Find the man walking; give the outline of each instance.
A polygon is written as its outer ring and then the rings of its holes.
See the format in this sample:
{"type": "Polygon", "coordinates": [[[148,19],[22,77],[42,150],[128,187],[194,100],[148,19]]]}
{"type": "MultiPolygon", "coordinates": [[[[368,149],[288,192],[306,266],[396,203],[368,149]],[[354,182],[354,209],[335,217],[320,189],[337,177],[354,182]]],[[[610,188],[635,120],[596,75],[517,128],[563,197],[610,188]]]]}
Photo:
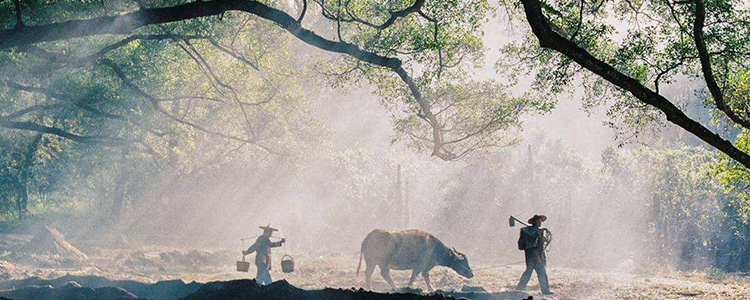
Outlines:
{"type": "Polygon", "coordinates": [[[525,253],[526,269],[520,279],[516,289],[524,290],[530,278],[533,271],[536,271],[538,277],[539,285],[543,294],[548,295],[553,293],[549,289],[548,280],[546,270],[546,255],[544,249],[547,241],[543,233],[548,229],[540,228],[542,223],[548,218],[543,215],[535,215],[527,222],[531,225],[523,228],[522,227],[518,243],[519,250],[523,250],[525,253]]]}
{"type": "Polygon", "coordinates": [[[265,285],[272,283],[272,279],[269,271],[271,268],[271,248],[280,246],[287,241],[283,238],[278,242],[271,242],[270,238],[274,231],[278,231],[278,229],[270,227],[270,223],[266,226],[259,226],[263,231],[262,235],[258,237],[254,244],[250,246],[247,250],[242,252],[243,256],[251,253],[256,252],[255,264],[257,268],[256,280],[258,284],[265,285]]]}

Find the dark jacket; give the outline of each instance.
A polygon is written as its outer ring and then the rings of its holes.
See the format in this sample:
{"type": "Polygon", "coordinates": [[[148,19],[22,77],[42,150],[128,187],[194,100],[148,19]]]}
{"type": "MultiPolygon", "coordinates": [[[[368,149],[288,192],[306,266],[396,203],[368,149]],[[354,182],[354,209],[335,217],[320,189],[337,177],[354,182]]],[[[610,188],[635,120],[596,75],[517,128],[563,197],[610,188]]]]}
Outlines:
{"type": "Polygon", "coordinates": [[[270,270],[271,268],[271,248],[280,246],[283,244],[280,242],[271,242],[269,238],[265,236],[259,236],[255,243],[246,250],[247,254],[254,252],[256,252],[255,265],[259,267],[264,267],[270,270]]]}
{"type": "Polygon", "coordinates": [[[538,252],[543,252],[544,244],[545,239],[543,235],[543,230],[538,227],[532,226],[528,226],[520,229],[520,236],[518,242],[518,246],[519,250],[538,252]]]}

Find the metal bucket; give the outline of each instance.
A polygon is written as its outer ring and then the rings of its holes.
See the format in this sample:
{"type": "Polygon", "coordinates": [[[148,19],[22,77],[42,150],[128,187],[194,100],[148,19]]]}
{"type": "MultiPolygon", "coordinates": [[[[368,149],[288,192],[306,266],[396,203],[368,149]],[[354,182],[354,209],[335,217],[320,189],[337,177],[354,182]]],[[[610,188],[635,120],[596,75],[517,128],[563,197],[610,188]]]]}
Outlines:
{"type": "Polygon", "coordinates": [[[236,264],[237,271],[243,272],[247,272],[249,271],[250,263],[245,261],[245,257],[243,255],[242,261],[237,261],[236,264]]]}
{"type": "Polygon", "coordinates": [[[289,255],[286,254],[282,257],[281,262],[282,272],[285,273],[291,273],[294,271],[295,263],[294,259],[289,255]]]}

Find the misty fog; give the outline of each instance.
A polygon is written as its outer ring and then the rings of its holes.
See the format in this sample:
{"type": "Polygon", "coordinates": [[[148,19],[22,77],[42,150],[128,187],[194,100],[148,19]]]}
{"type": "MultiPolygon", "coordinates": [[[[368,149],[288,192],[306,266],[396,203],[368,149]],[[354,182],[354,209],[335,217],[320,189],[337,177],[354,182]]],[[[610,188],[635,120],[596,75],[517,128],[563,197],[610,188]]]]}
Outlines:
{"type": "MultiPolygon", "coordinates": [[[[556,290],[555,274],[577,282],[575,293],[585,292],[588,271],[620,279],[674,272],[703,272],[707,276],[748,270],[748,174],[737,158],[674,124],[663,113],[563,56],[539,47],[522,16],[521,5],[500,1],[461,3],[468,14],[484,14],[440,23],[428,17],[407,24],[418,29],[380,37],[384,29],[366,22],[342,31],[341,16],[325,11],[325,0],[304,19],[303,1],[269,1],[280,8],[276,15],[230,11],[146,28],[126,42],[109,43],[129,22],[94,34],[66,37],[35,36],[43,43],[0,42],[3,49],[17,47],[0,58],[0,103],[8,107],[0,109],[0,158],[6,163],[0,171],[0,234],[0,279],[59,275],[82,269],[96,275],[128,271],[121,276],[151,280],[196,278],[208,280],[252,277],[231,268],[267,224],[280,230],[273,237],[287,242],[273,252],[274,260],[290,254],[300,264],[295,279],[310,275],[305,287],[360,285],[353,275],[365,236],[375,229],[427,231],[467,256],[477,276],[466,280],[442,271],[439,286],[452,289],[484,284],[492,273],[515,283],[526,256],[517,246],[521,224],[509,225],[511,216],[524,221],[539,213],[548,217],[543,226],[552,232],[547,260],[556,290]],[[56,228],[94,259],[70,262],[53,254],[48,258],[14,249],[47,226],[56,228]],[[167,258],[180,251],[219,258],[205,271],[196,259],[171,270],[167,258]],[[434,22],[434,43],[402,48],[407,35],[425,35],[428,22],[434,22]],[[340,49],[357,46],[381,56],[367,60],[340,49]],[[438,24],[458,33],[440,42],[438,24]],[[25,271],[13,273],[4,265],[6,259],[25,271]],[[349,280],[315,282],[318,276],[349,280]],[[300,18],[272,19],[292,12],[300,18]],[[326,42],[340,47],[325,51],[326,42]]],[[[745,129],[727,120],[712,105],[704,82],[689,65],[653,84],[657,96],[670,99],[686,116],[731,141],[732,147],[748,147],[745,129]]],[[[653,82],[631,50],[631,31],[634,26],[623,17],[602,14],[589,24],[583,18],[585,1],[580,2],[581,22],[570,38],[599,21],[611,26],[584,37],[596,54],[635,63],[618,65],[617,71],[636,73],[653,82]],[[596,34],[606,34],[599,45],[596,34]]],[[[101,8],[75,2],[89,10],[71,16],[109,16],[161,5],[159,1],[105,1],[101,8]]],[[[5,30],[24,30],[20,14],[17,23],[3,22],[5,30]]],[[[644,55],[662,58],[660,43],[644,55]]],[[[50,22],[66,22],[69,17],[60,13],[50,22]]],[[[26,19],[43,19],[47,15],[37,12],[26,19]]],[[[37,6],[15,2],[19,10],[37,6]]],[[[499,280],[494,290],[510,288],[499,280]]],[[[352,13],[347,25],[360,22],[352,13]]]]}
{"type": "MultiPolygon", "coordinates": [[[[486,265],[516,262],[524,257],[515,248],[517,228],[509,228],[507,218],[512,215],[524,220],[535,214],[546,214],[550,218],[546,226],[556,234],[550,264],[634,270],[648,250],[641,245],[648,234],[650,181],[637,178],[625,189],[606,190],[603,186],[603,155],[607,151],[630,156],[648,136],[623,142],[616,139],[616,134],[604,124],[603,107],[585,111],[574,99],[558,99],[557,107],[548,114],[524,116],[520,142],[513,146],[496,148],[456,162],[446,162],[408,148],[403,143],[393,142],[393,132],[388,113],[367,84],[330,88],[325,80],[312,79],[298,97],[310,106],[308,116],[324,134],[313,138],[301,157],[291,158],[274,155],[255,157],[249,153],[258,149],[243,148],[230,155],[238,161],[208,164],[200,176],[172,185],[164,183],[141,187],[129,201],[126,217],[119,226],[103,231],[96,223],[81,231],[71,229],[73,236],[102,236],[103,240],[119,241],[121,235],[134,245],[151,243],[213,249],[230,248],[239,251],[248,245],[240,240],[259,236],[258,226],[269,223],[281,229],[279,235],[289,239],[285,251],[314,255],[339,254],[357,256],[362,238],[373,229],[421,229],[431,232],[469,255],[472,261],[486,265]],[[399,165],[401,170],[400,191],[397,183],[399,165]],[[152,202],[144,206],[134,204],[147,200],[152,202]]],[[[487,65],[477,71],[477,76],[503,81],[502,75],[493,71],[492,62],[499,59],[498,48],[513,37],[488,30],[485,37],[487,65]]],[[[326,54],[300,43],[295,51],[311,56],[326,54]]],[[[689,88],[678,82],[667,87],[670,93],[689,93],[689,88]]],[[[212,140],[195,148],[211,149],[212,140]]],[[[522,92],[525,87],[522,83],[517,89],[522,92]]]]}

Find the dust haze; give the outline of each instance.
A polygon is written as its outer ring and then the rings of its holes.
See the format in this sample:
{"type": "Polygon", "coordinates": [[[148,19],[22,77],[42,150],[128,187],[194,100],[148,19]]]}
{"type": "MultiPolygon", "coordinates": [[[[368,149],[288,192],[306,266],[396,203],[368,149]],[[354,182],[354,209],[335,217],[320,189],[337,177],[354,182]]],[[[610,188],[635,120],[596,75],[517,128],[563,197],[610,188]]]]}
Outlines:
{"type": "MultiPolygon", "coordinates": [[[[290,56],[280,60],[297,75],[287,83],[283,77],[272,78],[266,90],[294,85],[285,99],[295,105],[258,117],[277,127],[268,131],[266,148],[214,138],[194,138],[184,142],[192,152],[169,151],[169,161],[189,166],[164,171],[142,160],[115,162],[91,183],[65,174],[49,184],[65,188],[55,203],[63,207],[55,213],[34,215],[27,225],[5,233],[30,237],[47,225],[58,229],[85,253],[127,263],[177,251],[198,251],[217,254],[210,271],[201,270],[201,262],[181,261],[179,271],[171,271],[169,263],[152,266],[145,263],[129,270],[139,280],[186,279],[204,281],[232,278],[251,278],[253,273],[234,273],[234,263],[262,231],[257,227],[269,224],[281,230],[273,235],[288,240],[284,246],[273,251],[274,260],[286,253],[296,258],[299,271],[289,281],[308,276],[302,287],[361,286],[362,279],[353,275],[363,238],[374,229],[420,229],[431,233],[467,256],[478,277],[465,280],[443,270],[439,287],[485,285],[488,272],[505,272],[497,289],[515,283],[525,256],[517,247],[520,226],[509,227],[510,216],[525,221],[537,213],[549,217],[543,226],[553,233],[547,258],[554,290],[557,273],[584,283],[576,272],[601,272],[608,282],[672,271],[736,271],[736,257],[722,259],[722,241],[735,230],[722,224],[722,203],[733,201],[701,165],[716,161],[717,153],[688,134],[660,120],[635,134],[625,132],[610,120],[609,106],[583,107],[580,90],[558,97],[551,112],[524,114],[520,128],[508,131],[518,139],[515,144],[484,149],[456,161],[446,162],[397,138],[394,115],[402,112],[384,103],[375,87],[365,80],[340,83],[314,68],[340,57],[289,39],[290,56]],[[110,211],[117,196],[122,202],[115,222],[110,211]],[[292,116],[283,123],[277,115],[292,116]],[[120,185],[121,176],[133,176],[120,185]]],[[[525,34],[520,28],[510,28],[502,12],[484,27],[484,64],[471,71],[473,78],[494,80],[511,86],[510,94],[522,96],[529,88],[530,75],[514,84],[497,66],[506,59],[500,48],[525,34]]],[[[688,114],[708,124],[711,118],[696,80],[682,76],[661,87],[664,95],[678,100],[688,114]]],[[[33,267],[59,269],[48,273],[26,271],[18,277],[66,275],[66,264],[38,263],[37,257],[27,259],[33,267]]],[[[114,157],[111,149],[93,147],[88,155],[92,161],[114,157]]],[[[93,263],[76,266],[96,274],[113,272],[93,263]]],[[[329,23],[321,22],[310,25],[323,34],[335,36],[329,23]]],[[[75,174],[86,174],[87,161],[74,160],[75,174]]],[[[177,112],[190,109],[176,104],[165,109],[177,112]]],[[[585,294],[586,284],[575,287],[579,296],[585,294]]],[[[34,206],[45,209],[41,195],[34,206]]],[[[229,121],[205,117],[215,124],[229,121]]],[[[180,147],[164,143],[167,149],[180,147]]]]}
{"type": "MultiPolygon", "coordinates": [[[[259,156],[257,148],[246,147],[227,155],[232,162],[206,165],[200,175],[184,179],[165,176],[164,181],[129,187],[137,192],[126,200],[123,219],[113,226],[100,226],[102,220],[81,224],[80,220],[44,220],[61,228],[74,238],[94,238],[109,246],[137,247],[154,244],[195,249],[230,249],[238,253],[260,234],[258,226],[270,224],[282,230],[276,234],[289,240],[283,251],[313,256],[326,255],[358,256],[361,240],[373,229],[421,229],[432,233],[468,255],[474,264],[485,266],[512,264],[524,259],[522,253],[516,250],[517,228],[509,228],[507,220],[512,215],[524,221],[534,214],[547,214],[550,220],[544,225],[554,232],[554,243],[550,255],[550,265],[636,272],[649,270],[660,253],[643,245],[654,234],[650,194],[656,189],[646,178],[633,178],[627,186],[611,187],[614,174],[606,174],[605,155],[618,155],[630,158],[642,147],[648,147],[649,136],[622,143],[605,124],[604,108],[585,111],[574,98],[561,99],[551,114],[525,116],[519,144],[495,148],[456,162],[446,162],[409,148],[393,139],[394,134],[387,111],[367,84],[332,87],[326,79],[310,78],[300,98],[310,106],[309,117],[323,134],[310,138],[303,155],[296,157],[274,154],[259,156]]],[[[503,75],[493,71],[492,62],[500,58],[496,50],[510,38],[487,30],[487,66],[477,70],[477,76],[502,80],[503,75]]],[[[327,55],[300,43],[294,46],[300,56],[327,55]]],[[[633,163],[632,175],[648,172],[648,167],[633,163]]],[[[69,195],[84,197],[108,196],[108,190],[95,194],[69,195]]],[[[211,149],[213,140],[194,148],[211,149]]],[[[691,87],[672,88],[687,91],[691,87]]]]}

